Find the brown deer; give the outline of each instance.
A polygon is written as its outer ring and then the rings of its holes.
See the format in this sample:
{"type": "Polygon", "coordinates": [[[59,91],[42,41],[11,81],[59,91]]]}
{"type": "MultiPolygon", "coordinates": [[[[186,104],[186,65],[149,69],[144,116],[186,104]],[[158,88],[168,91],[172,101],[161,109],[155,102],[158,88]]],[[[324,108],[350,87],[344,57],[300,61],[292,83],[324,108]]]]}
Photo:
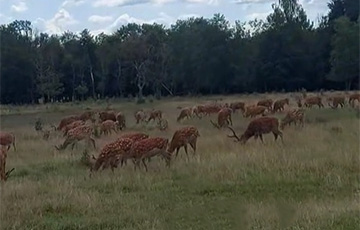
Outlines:
{"type": "Polygon", "coordinates": [[[350,95],[349,98],[349,104],[352,105],[350,106],[354,108],[355,103],[356,99],[359,103],[360,101],[360,93],[354,93],[350,95]]]}
{"type": "Polygon", "coordinates": [[[279,129],[279,122],[277,118],[271,117],[261,117],[255,119],[250,122],[247,128],[243,134],[239,138],[231,127],[227,127],[232,131],[233,135],[228,135],[228,137],[232,138],[236,138],[236,140],[243,144],[245,144],[253,135],[256,140],[259,136],[263,143],[263,139],[262,135],[265,134],[272,132],[275,138],[276,141],[279,135],[280,136],[282,141],[283,141],[283,137],[282,133],[279,129]]]}
{"type": "Polygon", "coordinates": [[[339,104],[342,109],[345,105],[345,97],[343,96],[332,96],[334,97],[330,97],[327,99],[328,103],[329,106],[334,109],[338,108],[339,104]],[[329,103],[332,102],[332,104],[329,103]]]}
{"type": "Polygon", "coordinates": [[[254,105],[256,106],[247,106],[243,115],[245,117],[251,117],[251,118],[255,117],[259,115],[265,116],[265,113],[267,108],[264,106],[260,106],[254,105]]]}
{"type": "Polygon", "coordinates": [[[57,128],[55,129],[61,131],[62,131],[65,126],[71,123],[80,119],[79,116],[75,115],[69,115],[71,116],[64,117],[60,122],[57,128]]]}
{"type": "Polygon", "coordinates": [[[201,119],[203,115],[207,115],[205,113],[205,106],[201,105],[196,105],[198,106],[194,106],[192,109],[192,113],[197,116],[197,117],[201,119]]]}
{"type": "Polygon", "coordinates": [[[85,140],[92,143],[93,146],[96,150],[95,141],[92,137],[93,132],[94,128],[88,125],[82,125],[68,131],[66,140],[65,140],[63,144],[59,146],[55,146],[56,149],[59,150],[64,150],[67,146],[71,144],[73,149],[75,145],[78,141],[85,140]]]}
{"type": "Polygon", "coordinates": [[[211,120],[210,121],[214,126],[215,127],[219,129],[223,127],[225,127],[229,125],[229,124],[232,125],[232,118],[231,120],[232,109],[228,108],[222,108],[218,113],[218,117],[217,124],[215,123],[211,120]]]}
{"type": "Polygon", "coordinates": [[[100,125],[100,135],[104,134],[106,135],[111,134],[111,133],[113,130],[116,134],[117,132],[117,130],[118,122],[114,122],[113,120],[107,120],[103,121],[100,125]]]}
{"type": "Polygon", "coordinates": [[[289,99],[287,98],[283,99],[281,99],[274,102],[273,109],[273,113],[282,111],[284,110],[284,106],[287,105],[289,105],[289,99]]]}
{"type": "Polygon", "coordinates": [[[289,111],[286,115],[281,121],[280,124],[280,129],[282,129],[283,130],[286,125],[291,125],[291,123],[295,123],[296,126],[298,120],[303,127],[304,125],[304,119],[305,113],[304,109],[294,109],[296,110],[289,111]]]}
{"type": "Polygon", "coordinates": [[[162,111],[160,110],[153,110],[149,112],[149,116],[147,120],[147,124],[148,123],[152,120],[156,121],[156,119],[161,119],[162,117],[162,111]]]}
{"type": "Polygon", "coordinates": [[[257,104],[257,106],[263,106],[267,108],[269,110],[267,111],[272,111],[273,100],[271,99],[263,99],[265,100],[260,100],[257,104]]]}
{"type": "Polygon", "coordinates": [[[243,102],[234,102],[230,104],[230,108],[232,109],[234,113],[238,110],[241,110],[242,112],[242,114],[245,110],[245,103],[243,102]]]}
{"type": "Polygon", "coordinates": [[[116,115],[114,111],[102,111],[100,112],[99,113],[99,118],[101,122],[103,122],[107,120],[111,120],[115,122],[116,122],[116,115]]]}
{"type": "Polygon", "coordinates": [[[183,109],[182,109],[177,119],[177,122],[179,122],[185,118],[190,119],[192,114],[192,109],[188,107],[187,107],[183,109]]]}
{"type": "Polygon", "coordinates": [[[16,152],[15,135],[13,133],[3,132],[5,131],[0,131],[0,145],[2,146],[6,146],[7,148],[7,152],[10,148],[12,144],[14,149],[16,152]]]}
{"type": "Polygon", "coordinates": [[[141,122],[145,122],[147,116],[145,112],[142,110],[140,110],[136,112],[135,111],[134,115],[136,122],[136,124],[139,124],[141,122]]]}
{"type": "Polygon", "coordinates": [[[62,135],[65,137],[67,135],[68,131],[76,127],[83,125],[85,125],[85,122],[82,120],[76,120],[72,122],[64,127],[63,130],[64,134],[62,135]]]}
{"type": "Polygon", "coordinates": [[[146,170],[147,171],[148,171],[147,164],[146,166],[145,160],[151,158],[155,156],[160,155],[166,160],[166,163],[168,167],[170,166],[171,156],[171,154],[166,151],[167,146],[169,141],[165,138],[157,137],[153,137],[145,139],[136,142],[132,145],[128,155],[123,158],[124,159],[134,159],[134,163],[135,171],[137,167],[140,167],[140,163],[142,162],[146,170]]]}
{"type": "Polygon", "coordinates": [[[306,107],[310,107],[310,108],[314,105],[318,105],[319,108],[324,107],[323,103],[322,105],[322,98],[319,96],[311,96],[313,97],[309,97],[305,98],[305,100],[304,104],[306,107]]]}
{"type": "Polygon", "coordinates": [[[184,148],[188,161],[189,159],[187,148],[187,144],[190,144],[191,147],[194,151],[193,156],[195,156],[196,152],[197,137],[201,137],[197,128],[193,126],[188,126],[180,129],[176,131],[175,132],[167,150],[167,151],[172,154],[176,149],[176,153],[175,158],[177,157],[180,149],[182,147],[184,148]]]}
{"type": "Polygon", "coordinates": [[[120,112],[118,114],[117,112],[116,118],[118,126],[119,129],[122,130],[126,128],[126,119],[124,114],[120,112]]]}
{"type": "Polygon", "coordinates": [[[90,120],[91,122],[95,122],[95,117],[94,119],[95,112],[91,111],[86,111],[84,112],[79,115],[79,119],[83,121],[85,121],[90,120]]]}
{"type": "Polygon", "coordinates": [[[136,132],[132,133],[128,133],[121,135],[118,139],[124,138],[128,138],[133,140],[136,141],[148,138],[149,136],[150,135],[140,132],[136,132]]]}

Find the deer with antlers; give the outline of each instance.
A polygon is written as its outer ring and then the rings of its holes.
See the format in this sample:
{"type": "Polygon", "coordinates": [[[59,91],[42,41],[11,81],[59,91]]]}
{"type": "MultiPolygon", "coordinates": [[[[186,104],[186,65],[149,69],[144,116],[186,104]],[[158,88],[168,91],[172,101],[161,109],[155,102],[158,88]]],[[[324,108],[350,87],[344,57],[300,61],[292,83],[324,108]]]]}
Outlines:
{"type": "Polygon", "coordinates": [[[273,109],[273,113],[283,111],[285,106],[285,105],[289,105],[289,99],[287,98],[283,99],[277,100],[274,102],[273,109]]]}
{"type": "Polygon", "coordinates": [[[188,126],[177,130],[174,134],[167,150],[167,151],[172,154],[176,149],[176,153],[175,158],[177,157],[180,149],[182,147],[184,148],[188,161],[189,159],[187,148],[187,144],[191,144],[190,145],[194,152],[193,155],[194,157],[196,153],[197,138],[200,137],[200,136],[199,132],[197,128],[193,126],[188,126]]]}
{"type": "Polygon", "coordinates": [[[248,126],[244,133],[239,137],[231,127],[227,127],[232,131],[233,135],[228,135],[228,137],[233,138],[234,138],[241,143],[245,144],[253,135],[256,140],[259,136],[263,143],[263,139],[262,135],[265,134],[272,132],[275,138],[276,141],[279,135],[281,139],[283,142],[283,137],[282,133],[279,129],[279,122],[277,118],[271,117],[260,117],[262,118],[257,118],[251,121],[248,126]]]}
{"type": "Polygon", "coordinates": [[[3,146],[7,147],[7,152],[10,148],[11,146],[11,144],[16,152],[15,135],[12,133],[2,131],[0,131],[0,145],[3,146]]]}
{"type": "Polygon", "coordinates": [[[159,155],[163,157],[165,160],[168,167],[170,166],[171,156],[171,154],[167,152],[166,148],[167,148],[169,141],[168,139],[160,137],[153,137],[145,139],[136,142],[132,145],[128,155],[127,153],[121,160],[132,159],[134,160],[134,163],[135,171],[138,166],[140,169],[140,163],[142,162],[147,172],[148,170],[145,160],[159,155]]]}
{"type": "Polygon", "coordinates": [[[306,97],[305,100],[304,104],[305,106],[310,108],[314,105],[318,105],[319,108],[324,107],[323,103],[322,105],[322,98],[319,96],[314,96],[310,97],[306,97]]]}
{"type": "Polygon", "coordinates": [[[94,130],[92,126],[88,125],[84,125],[76,127],[75,128],[68,131],[67,136],[67,137],[62,145],[54,147],[58,150],[64,150],[67,146],[71,144],[73,149],[76,143],[82,140],[87,140],[87,142],[91,142],[94,148],[96,149],[95,142],[95,141],[92,136],[94,130]]]}
{"type": "Polygon", "coordinates": [[[299,122],[303,127],[304,125],[304,121],[305,113],[304,109],[296,109],[289,111],[283,119],[281,120],[280,125],[280,129],[282,129],[283,130],[286,125],[291,125],[291,123],[295,123],[296,126],[297,122],[299,122]]]}
{"type": "Polygon", "coordinates": [[[211,119],[210,121],[214,126],[215,127],[219,129],[223,127],[225,127],[229,125],[229,124],[232,125],[232,121],[231,117],[232,113],[232,109],[228,108],[222,108],[218,113],[217,125],[216,123],[214,123],[211,119]]]}

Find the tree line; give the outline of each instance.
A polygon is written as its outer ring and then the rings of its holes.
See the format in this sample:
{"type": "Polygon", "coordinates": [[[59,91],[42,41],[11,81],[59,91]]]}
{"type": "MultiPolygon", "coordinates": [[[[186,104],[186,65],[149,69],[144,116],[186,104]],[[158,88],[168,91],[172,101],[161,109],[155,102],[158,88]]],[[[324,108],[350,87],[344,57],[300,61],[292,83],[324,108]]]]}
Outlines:
{"type": "Polygon", "coordinates": [[[254,20],[246,22],[237,21],[232,26],[222,14],[216,14],[211,18],[190,18],[186,20],[179,20],[168,29],[160,24],[136,24],[132,23],[122,26],[115,32],[109,35],[103,33],[93,37],[87,28],[78,34],[68,31],[60,35],[50,35],[46,33],[35,33],[30,21],[17,20],[5,25],[0,25],[1,71],[0,77],[1,91],[0,104],[10,104],[38,103],[40,99],[46,102],[82,100],[90,98],[122,97],[137,96],[140,102],[144,95],[152,95],[158,98],[167,95],[171,96],[282,91],[333,89],[357,89],[359,85],[359,0],[332,0],[328,2],[329,12],[320,18],[316,26],[308,19],[305,11],[296,0],[280,0],[272,5],[274,11],[264,20],[254,20]]]}

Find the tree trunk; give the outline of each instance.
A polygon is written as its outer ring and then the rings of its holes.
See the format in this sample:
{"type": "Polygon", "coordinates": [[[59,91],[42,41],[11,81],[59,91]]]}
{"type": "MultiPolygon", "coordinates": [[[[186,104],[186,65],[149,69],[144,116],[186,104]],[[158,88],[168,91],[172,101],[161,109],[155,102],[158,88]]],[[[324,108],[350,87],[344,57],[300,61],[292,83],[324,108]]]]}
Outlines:
{"type": "Polygon", "coordinates": [[[76,77],[74,65],[72,63],[72,76],[73,74],[72,79],[72,101],[75,101],[75,75],[76,77]]]}
{"type": "Polygon", "coordinates": [[[90,65],[90,74],[92,85],[92,95],[93,99],[96,99],[95,88],[95,83],[94,78],[92,65],[90,65]]]}
{"type": "Polygon", "coordinates": [[[348,91],[352,88],[351,87],[352,80],[349,80],[345,81],[345,86],[347,91],[348,91]]]}

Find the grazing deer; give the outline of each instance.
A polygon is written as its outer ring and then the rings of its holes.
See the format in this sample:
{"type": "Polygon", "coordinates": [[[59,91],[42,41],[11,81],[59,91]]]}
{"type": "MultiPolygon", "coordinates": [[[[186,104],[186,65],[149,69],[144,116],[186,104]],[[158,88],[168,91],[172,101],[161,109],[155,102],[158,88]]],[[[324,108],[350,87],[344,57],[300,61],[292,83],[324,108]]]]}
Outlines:
{"type": "Polygon", "coordinates": [[[55,129],[61,131],[62,131],[65,126],[71,123],[80,119],[79,116],[75,115],[69,115],[71,116],[64,117],[60,122],[57,128],[55,129]]]}
{"type": "Polygon", "coordinates": [[[290,125],[291,123],[295,123],[296,126],[298,120],[303,127],[304,125],[304,119],[305,113],[304,109],[294,109],[296,110],[289,111],[283,119],[281,120],[280,125],[280,129],[282,129],[283,130],[286,125],[290,125]]]}
{"type": "Polygon", "coordinates": [[[243,102],[234,102],[232,103],[231,103],[229,107],[231,108],[234,113],[238,110],[241,110],[243,114],[245,110],[245,103],[243,102]]]}
{"type": "Polygon", "coordinates": [[[273,113],[282,111],[284,110],[284,106],[287,105],[289,105],[289,99],[287,98],[283,99],[281,99],[274,102],[273,109],[273,113]]]}
{"type": "Polygon", "coordinates": [[[243,115],[244,117],[248,117],[250,116],[251,118],[255,117],[259,115],[265,116],[265,113],[267,108],[264,106],[260,106],[254,105],[256,106],[247,106],[243,115]]]}
{"type": "Polygon", "coordinates": [[[169,125],[168,126],[168,122],[167,119],[161,118],[160,118],[157,123],[157,127],[158,127],[160,131],[165,131],[167,130],[169,125]]]}
{"type": "Polygon", "coordinates": [[[192,109],[192,113],[198,117],[200,119],[201,119],[203,115],[207,115],[205,113],[205,106],[201,105],[196,105],[198,106],[194,106],[192,109]]]}
{"type": "Polygon", "coordinates": [[[336,109],[340,104],[340,106],[342,109],[345,105],[345,97],[341,96],[332,96],[334,97],[330,97],[326,100],[328,101],[328,104],[331,108],[336,109]],[[329,103],[332,102],[332,104],[329,103]]]}
{"type": "Polygon", "coordinates": [[[169,141],[165,138],[157,137],[153,137],[145,139],[136,142],[133,144],[127,156],[125,156],[125,160],[126,159],[134,158],[134,163],[135,171],[138,166],[140,169],[140,163],[142,162],[146,170],[147,171],[148,171],[147,164],[146,166],[145,160],[151,158],[155,156],[160,155],[164,158],[168,167],[170,166],[171,156],[171,154],[166,151],[167,146],[169,141]]]}
{"type": "Polygon", "coordinates": [[[309,97],[305,98],[305,100],[304,104],[306,107],[310,107],[310,108],[314,105],[318,105],[319,108],[324,107],[323,103],[322,105],[322,98],[319,96],[312,96],[314,97],[309,97]]]}
{"type": "Polygon", "coordinates": [[[217,124],[215,124],[211,119],[210,121],[215,127],[219,129],[223,127],[228,126],[230,123],[232,126],[232,118],[231,120],[232,109],[228,108],[222,108],[218,113],[218,117],[217,124]]]}
{"type": "Polygon", "coordinates": [[[349,98],[349,104],[352,105],[350,106],[354,108],[356,99],[359,103],[360,101],[360,93],[354,93],[350,95],[349,98]]]}
{"type": "Polygon", "coordinates": [[[10,148],[12,144],[14,149],[16,152],[15,135],[12,133],[11,133],[0,131],[0,145],[2,146],[6,146],[7,148],[7,152],[10,148]]]}
{"type": "Polygon", "coordinates": [[[118,163],[117,164],[116,159],[129,151],[131,147],[134,142],[135,141],[129,138],[120,138],[115,141],[107,144],[103,147],[93,166],[91,167],[91,171],[97,171],[102,165],[104,170],[109,164],[110,164],[112,172],[115,167],[117,167],[118,163]]]}
{"type": "Polygon", "coordinates": [[[56,149],[59,150],[64,150],[67,146],[71,144],[73,149],[75,145],[78,141],[85,140],[92,143],[93,147],[96,149],[95,145],[95,141],[92,137],[93,132],[94,128],[88,125],[83,125],[81,126],[75,127],[75,128],[68,131],[67,137],[63,144],[59,146],[55,146],[56,149]]]}
{"type": "Polygon", "coordinates": [[[86,111],[84,112],[83,113],[79,115],[79,119],[85,122],[85,121],[89,120],[94,123],[95,121],[95,116],[94,118],[95,112],[91,111],[86,111]]]}
{"type": "Polygon", "coordinates": [[[115,131],[113,132],[117,133],[117,129],[116,127],[118,126],[118,122],[117,121],[115,122],[112,120],[105,120],[107,121],[103,121],[100,125],[100,135],[104,134],[106,135],[111,134],[111,131],[115,131]]]}
{"type": "Polygon", "coordinates": [[[201,136],[200,135],[199,132],[197,128],[193,126],[188,126],[180,129],[176,131],[175,132],[170,143],[168,148],[167,151],[172,154],[175,150],[176,148],[176,153],[175,158],[177,157],[180,149],[182,147],[184,148],[188,161],[189,159],[187,148],[187,144],[190,144],[191,147],[194,151],[194,155],[193,153],[194,157],[196,153],[196,148],[197,138],[201,136]]]}
{"type": "Polygon", "coordinates": [[[267,108],[269,110],[267,111],[272,111],[273,100],[271,99],[263,99],[265,100],[260,100],[257,104],[257,106],[263,106],[267,108]]]}
{"type": "Polygon", "coordinates": [[[77,120],[75,121],[74,121],[67,125],[63,128],[63,133],[64,131],[63,137],[65,137],[67,135],[68,131],[76,127],[83,125],[85,125],[85,122],[82,120],[77,120]]]}
{"type": "Polygon", "coordinates": [[[192,109],[188,107],[183,109],[182,109],[177,119],[177,122],[179,122],[186,117],[188,119],[190,119],[192,114],[192,109]]]}
{"type": "Polygon", "coordinates": [[[102,111],[100,112],[99,113],[99,118],[101,122],[103,122],[107,120],[111,120],[115,122],[116,122],[116,115],[114,111],[102,111]]]}
{"type": "Polygon", "coordinates": [[[157,118],[158,120],[162,118],[162,111],[160,110],[153,110],[149,112],[149,116],[147,122],[148,123],[152,120],[156,121],[157,118]]]}
{"type": "Polygon", "coordinates": [[[139,124],[141,122],[145,122],[146,118],[147,117],[145,112],[142,110],[140,110],[136,112],[135,111],[134,115],[136,122],[136,124],[139,124]]]}
{"type": "Polygon", "coordinates": [[[119,129],[122,130],[126,128],[126,122],[125,115],[123,113],[119,112],[118,114],[117,112],[116,118],[118,126],[119,129]]]}
{"type": "Polygon", "coordinates": [[[236,140],[243,144],[245,144],[253,135],[256,140],[259,136],[263,143],[263,139],[262,135],[265,134],[272,132],[275,138],[276,141],[279,135],[280,136],[282,141],[283,141],[283,137],[282,133],[279,129],[279,122],[277,118],[271,117],[260,117],[262,118],[257,118],[251,121],[248,126],[244,133],[239,138],[231,127],[227,127],[232,131],[233,135],[228,135],[228,137],[232,138],[236,138],[236,140]]]}
{"type": "Polygon", "coordinates": [[[135,132],[133,133],[128,133],[121,135],[118,139],[124,138],[128,138],[133,140],[136,141],[148,138],[149,136],[150,135],[143,133],[139,132],[135,132]]]}

